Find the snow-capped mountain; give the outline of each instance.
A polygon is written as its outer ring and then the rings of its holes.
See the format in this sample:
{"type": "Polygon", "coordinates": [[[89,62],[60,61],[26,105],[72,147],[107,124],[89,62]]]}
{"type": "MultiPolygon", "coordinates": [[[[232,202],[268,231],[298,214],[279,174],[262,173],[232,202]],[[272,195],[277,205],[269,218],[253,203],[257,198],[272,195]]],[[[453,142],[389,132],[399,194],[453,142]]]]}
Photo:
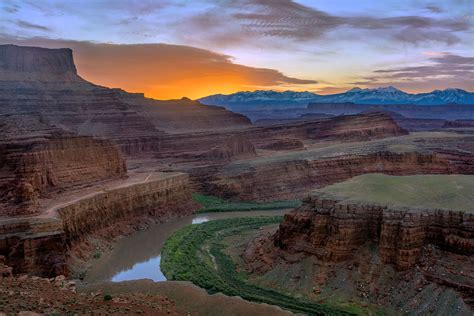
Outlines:
{"type": "Polygon", "coordinates": [[[283,101],[285,100],[293,102],[307,102],[314,99],[317,95],[313,93],[309,92],[301,92],[289,91],[279,92],[271,90],[256,90],[258,91],[251,92],[245,91],[227,95],[219,94],[213,95],[199,99],[201,103],[212,105],[210,104],[219,105],[236,104],[257,102],[278,101],[283,101]]]}
{"type": "Polygon", "coordinates": [[[198,100],[202,103],[210,105],[222,105],[230,108],[246,106],[253,107],[265,106],[292,107],[299,107],[312,103],[344,103],[367,104],[381,104],[379,105],[394,104],[431,105],[454,104],[474,104],[474,93],[465,91],[460,89],[454,89],[436,90],[428,93],[410,94],[393,87],[380,87],[382,88],[368,89],[354,88],[344,93],[329,95],[320,95],[309,92],[300,92],[288,91],[280,92],[269,90],[261,90],[253,92],[240,92],[228,95],[216,94],[198,100]]]}

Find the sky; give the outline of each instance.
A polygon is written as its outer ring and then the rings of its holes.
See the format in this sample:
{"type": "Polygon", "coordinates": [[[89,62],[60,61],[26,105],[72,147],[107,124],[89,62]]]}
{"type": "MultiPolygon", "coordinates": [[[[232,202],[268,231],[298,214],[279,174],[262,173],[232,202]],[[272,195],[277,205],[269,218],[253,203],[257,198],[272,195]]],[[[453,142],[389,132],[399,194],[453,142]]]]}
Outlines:
{"type": "Polygon", "coordinates": [[[157,0],[90,0],[72,1],[42,0],[3,0],[0,4],[0,44],[13,44],[54,48],[68,47],[73,49],[78,71],[83,78],[104,86],[122,88],[131,92],[144,92],[146,96],[162,99],[188,97],[193,99],[216,93],[229,93],[262,89],[308,91],[323,94],[338,93],[355,87],[368,88],[392,85],[405,91],[414,93],[449,88],[459,88],[474,91],[474,0],[386,0],[382,1],[368,0],[217,0],[211,1],[157,0]]]}

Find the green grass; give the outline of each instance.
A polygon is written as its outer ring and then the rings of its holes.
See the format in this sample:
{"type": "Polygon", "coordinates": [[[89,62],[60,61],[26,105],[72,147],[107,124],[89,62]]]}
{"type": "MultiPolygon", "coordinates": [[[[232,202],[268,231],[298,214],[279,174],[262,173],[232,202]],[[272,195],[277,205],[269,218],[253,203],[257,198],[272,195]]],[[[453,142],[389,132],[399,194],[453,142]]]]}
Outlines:
{"type": "Polygon", "coordinates": [[[332,185],[316,191],[317,193],[327,197],[336,199],[348,203],[370,203],[395,207],[399,206],[414,209],[442,209],[474,212],[474,176],[464,175],[427,175],[405,176],[390,176],[382,174],[368,174],[356,177],[344,182],[332,185]]]}
{"type": "Polygon", "coordinates": [[[196,202],[200,203],[203,207],[197,213],[214,212],[224,212],[243,211],[266,210],[286,209],[290,208],[294,208],[300,205],[301,202],[296,200],[288,201],[277,201],[264,203],[252,202],[234,202],[230,201],[217,197],[197,194],[193,194],[193,198],[196,202]]]}
{"type": "Polygon", "coordinates": [[[206,290],[211,294],[220,292],[232,296],[239,296],[247,300],[275,305],[294,312],[312,315],[349,315],[353,312],[301,298],[297,298],[270,288],[264,288],[248,282],[245,272],[238,272],[235,264],[226,252],[225,237],[240,234],[246,231],[281,222],[282,216],[269,217],[238,218],[213,221],[195,225],[189,225],[173,234],[166,242],[162,251],[161,268],[168,280],[190,281],[206,290]]]}

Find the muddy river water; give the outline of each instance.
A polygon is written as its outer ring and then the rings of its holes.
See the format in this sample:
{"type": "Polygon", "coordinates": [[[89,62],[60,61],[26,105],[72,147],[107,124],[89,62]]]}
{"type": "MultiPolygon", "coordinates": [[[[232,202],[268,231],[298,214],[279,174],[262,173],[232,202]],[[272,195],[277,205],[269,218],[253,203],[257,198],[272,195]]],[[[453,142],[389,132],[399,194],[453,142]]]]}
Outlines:
{"type": "Polygon", "coordinates": [[[290,210],[276,210],[274,211],[255,211],[237,212],[207,213],[197,214],[173,220],[166,223],[154,225],[147,229],[135,233],[119,240],[115,245],[113,250],[109,253],[96,260],[86,275],[84,281],[91,283],[106,281],[118,282],[130,280],[149,279],[156,281],[166,281],[166,278],[161,271],[160,267],[161,255],[161,251],[165,241],[171,234],[183,227],[192,224],[197,224],[213,220],[251,216],[268,216],[283,215],[290,210]]]}

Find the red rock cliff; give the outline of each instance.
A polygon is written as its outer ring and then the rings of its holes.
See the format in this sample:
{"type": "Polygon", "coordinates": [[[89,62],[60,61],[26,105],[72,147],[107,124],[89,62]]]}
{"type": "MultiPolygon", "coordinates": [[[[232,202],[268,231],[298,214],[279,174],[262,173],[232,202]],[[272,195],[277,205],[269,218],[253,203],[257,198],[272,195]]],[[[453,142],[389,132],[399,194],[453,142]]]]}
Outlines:
{"type": "Polygon", "coordinates": [[[300,252],[314,255],[321,259],[329,261],[340,261],[352,258],[354,249],[370,240],[380,244],[380,256],[383,262],[393,264],[400,270],[408,269],[414,266],[420,259],[422,247],[428,244],[433,244],[450,251],[466,255],[474,255],[474,215],[466,212],[457,211],[429,210],[419,212],[406,209],[398,209],[368,204],[349,204],[335,200],[327,199],[322,196],[314,195],[305,200],[303,205],[285,216],[284,220],[274,237],[275,246],[290,252],[300,252]]]}

